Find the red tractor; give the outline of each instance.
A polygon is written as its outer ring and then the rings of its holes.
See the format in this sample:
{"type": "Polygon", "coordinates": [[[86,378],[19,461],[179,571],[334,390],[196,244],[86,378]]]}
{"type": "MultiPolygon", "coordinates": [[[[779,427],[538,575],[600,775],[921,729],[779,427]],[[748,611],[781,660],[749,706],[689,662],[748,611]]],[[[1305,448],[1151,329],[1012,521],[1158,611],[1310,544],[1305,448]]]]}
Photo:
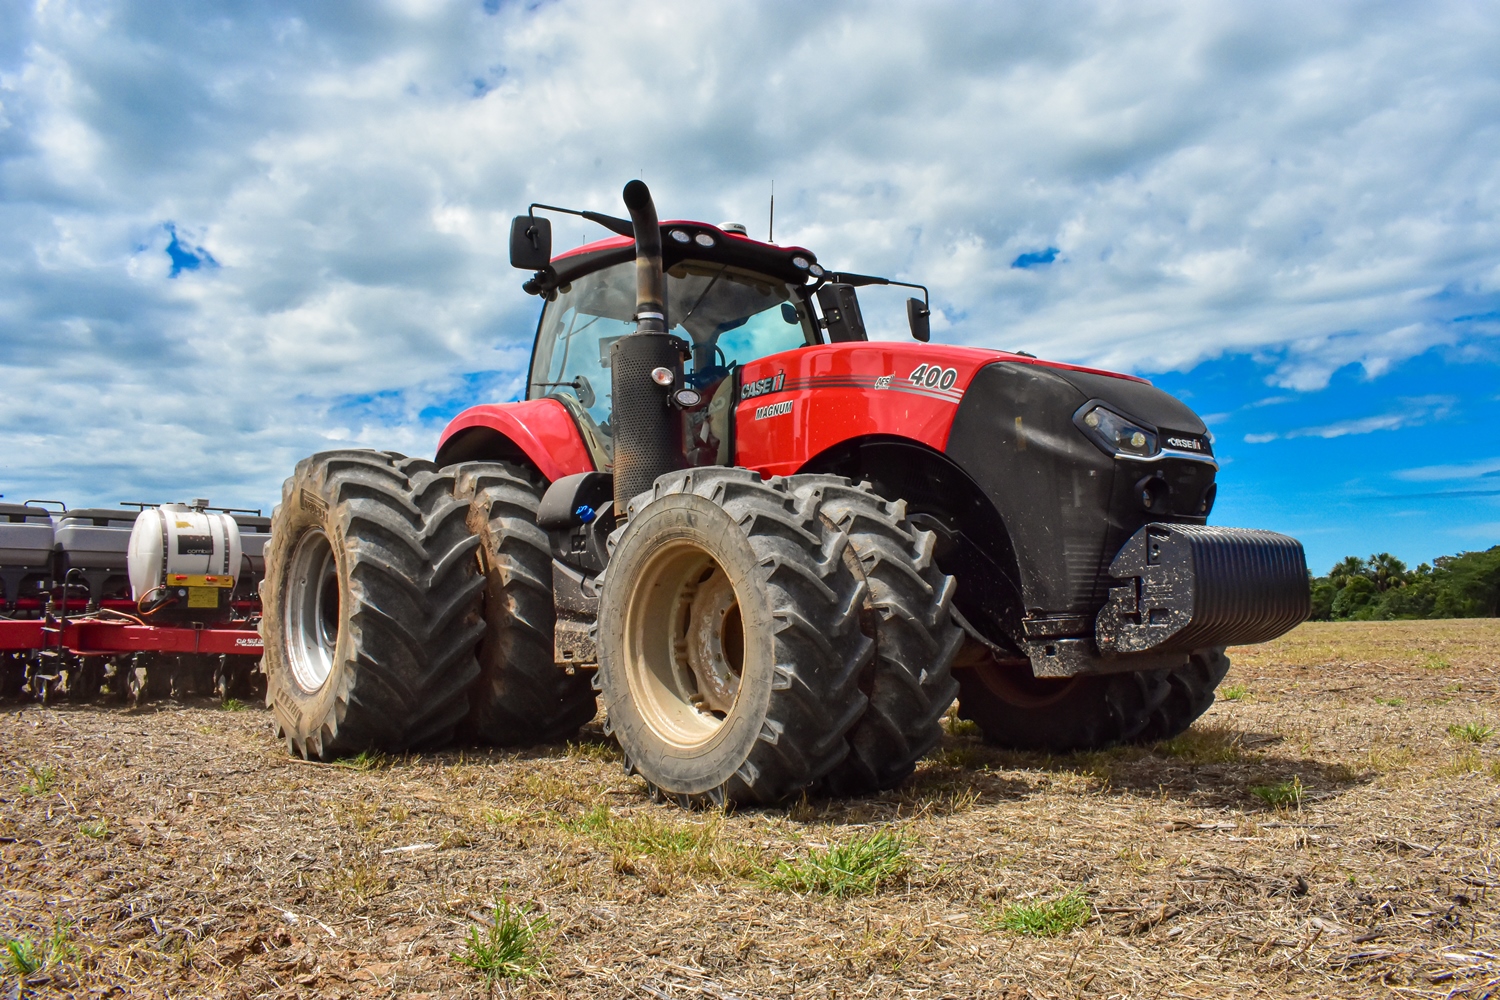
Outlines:
{"type": "Polygon", "coordinates": [[[1301,544],[1273,532],[1209,527],[1217,468],[1207,427],[1188,407],[1141,379],[992,350],[930,345],[926,295],[907,301],[913,344],[867,340],[855,287],[903,282],[825,270],[810,251],[747,239],[741,227],[659,221],[647,186],[634,180],[623,191],[630,219],[536,205],[512,224],[512,264],[536,272],[522,287],[543,300],[524,402],[472,406],[448,424],[433,461],[359,449],[321,453],[300,462],[275,511],[261,600],[268,701],[290,749],[309,757],[432,747],[457,739],[515,746],[569,738],[602,707],[628,766],[658,794],[688,804],[770,803],[806,792],[856,794],[895,786],[937,742],[951,703],[997,745],[1063,751],[1174,736],[1206,710],[1228,667],[1224,646],[1272,639],[1306,618],[1309,587],[1301,544]],[[553,257],[549,222],[537,209],[584,216],[617,235],[553,257]]]}

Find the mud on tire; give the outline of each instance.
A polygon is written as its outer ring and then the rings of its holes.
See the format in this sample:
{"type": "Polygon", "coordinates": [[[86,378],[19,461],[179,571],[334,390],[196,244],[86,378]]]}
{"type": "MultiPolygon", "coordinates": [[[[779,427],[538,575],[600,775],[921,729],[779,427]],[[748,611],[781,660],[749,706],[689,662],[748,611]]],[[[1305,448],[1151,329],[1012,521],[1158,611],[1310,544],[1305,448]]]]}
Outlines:
{"type": "Polygon", "coordinates": [[[957,671],[960,687],[958,715],[978,724],[987,742],[1014,749],[1064,752],[1099,749],[1126,742],[1152,742],[1180,734],[1213,703],[1213,690],[1230,666],[1222,647],[1195,651],[1186,665],[1173,669],[1060,679],[1034,679],[1028,663],[999,663],[991,653],[971,641],[960,655],[967,668],[957,671]]]}
{"type": "Polygon", "coordinates": [[[553,634],[555,618],[550,547],[546,533],[534,523],[543,488],[526,467],[508,462],[474,462],[448,467],[456,479],[458,495],[469,498],[468,529],[479,538],[480,563],[484,577],[484,634],[478,649],[479,677],[471,690],[469,714],[459,729],[464,737],[498,745],[521,745],[559,741],[572,736],[597,713],[590,675],[580,671],[571,674],[555,663],[553,634]]]}
{"type": "Polygon", "coordinates": [[[866,483],[856,485],[840,476],[791,476],[788,481],[797,497],[817,498],[822,513],[847,535],[870,589],[868,608],[875,638],[875,657],[861,685],[870,703],[847,737],[851,753],[825,778],[824,789],[835,795],[856,794],[895,787],[912,772],[917,762],[940,741],[942,718],[959,691],[950,666],[965,636],[949,615],[955,582],[934,563],[935,535],[909,525],[903,500],[884,500],[866,483]]]}
{"type": "Polygon", "coordinates": [[[479,673],[473,652],[483,628],[479,615],[481,579],[474,570],[478,541],[465,526],[469,502],[454,496],[454,478],[427,461],[387,452],[347,450],[322,453],[303,460],[284,485],[267,552],[267,574],[261,585],[263,655],[269,705],[289,749],[306,757],[325,759],[369,749],[397,751],[445,743],[469,710],[467,692],[479,673]]]}
{"type": "Polygon", "coordinates": [[[873,643],[859,628],[868,585],[846,558],[849,538],[821,513],[818,496],[794,496],[786,479],[763,480],[749,470],[709,467],[664,476],[631,503],[629,522],[618,532],[603,586],[599,624],[600,674],[608,727],[624,750],[627,769],[640,774],[655,793],[686,805],[777,803],[807,789],[837,766],[847,753],[846,735],[866,706],[859,684],[873,653],[873,643]]]}

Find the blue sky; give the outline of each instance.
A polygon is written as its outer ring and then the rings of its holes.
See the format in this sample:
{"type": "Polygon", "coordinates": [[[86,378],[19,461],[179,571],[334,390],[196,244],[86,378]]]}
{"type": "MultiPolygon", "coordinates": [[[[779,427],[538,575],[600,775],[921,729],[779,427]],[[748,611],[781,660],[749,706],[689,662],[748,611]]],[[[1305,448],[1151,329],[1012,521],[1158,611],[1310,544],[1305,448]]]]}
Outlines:
{"type": "MultiPolygon", "coordinates": [[[[778,240],[806,244],[836,266],[929,283],[935,340],[1007,348],[1145,374],[1207,416],[1224,462],[1216,521],[1296,533],[1319,571],[1344,555],[1390,550],[1411,563],[1500,541],[1500,158],[1500,12],[1486,3],[1304,3],[724,4],[398,0],[176,4],[0,0],[0,494],[85,504],[204,495],[234,506],[271,506],[296,459],[330,445],[360,444],[430,454],[445,418],[470,402],[508,399],[519,389],[536,313],[504,259],[508,218],[532,199],[615,211],[623,181],[643,175],[667,215],[762,224],[774,179],[778,240]]],[[[901,297],[869,294],[866,313],[875,335],[901,335],[901,297]]],[[[560,244],[598,236],[586,223],[558,222],[560,244]]]]}

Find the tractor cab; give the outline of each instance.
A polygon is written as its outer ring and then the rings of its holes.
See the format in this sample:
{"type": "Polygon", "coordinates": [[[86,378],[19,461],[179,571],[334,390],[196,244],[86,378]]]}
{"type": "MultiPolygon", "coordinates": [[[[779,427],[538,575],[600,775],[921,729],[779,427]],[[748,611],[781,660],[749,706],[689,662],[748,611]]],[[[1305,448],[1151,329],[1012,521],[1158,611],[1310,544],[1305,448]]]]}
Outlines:
{"type": "MultiPolygon", "coordinates": [[[[753,360],[822,341],[820,326],[808,301],[822,271],[806,250],[779,248],[698,223],[669,223],[664,226],[665,323],[668,331],[686,344],[682,391],[676,397],[685,413],[723,425],[732,402],[735,369],[753,360]]],[[[612,465],[613,435],[610,348],[635,330],[636,276],[633,241],[618,237],[579,248],[553,261],[554,277],[538,290],[546,299],[537,333],[526,398],[553,398],[563,403],[581,427],[601,469],[612,465]]],[[[711,436],[715,443],[728,440],[722,425],[711,436]]]]}
{"type": "MultiPolygon", "coordinates": [[[[738,371],[751,362],[800,347],[868,340],[855,288],[864,285],[902,285],[923,290],[923,299],[910,298],[906,308],[914,339],[929,339],[926,287],[874,276],[826,272],[809,250],[750,240],[738,224],[711,225],[678,219],[660,224],[666,332],[683,341],[682,387],[672,398],[682,412],[688,465],[731,464],[729,425],[738,371]]],[[[550,257],[550,224],[534,215],[517,217],[512,238],[512,263],[537,272],[523,287],[545,299],[534,347],[526,398],[561,401],[576,422],[596,469],[607,470],[613,467],[614,405],[611,389],[611,346],[636,330],[638,279],[633,223],[598,214],[576,212],[621,234],[550,257]]]]}

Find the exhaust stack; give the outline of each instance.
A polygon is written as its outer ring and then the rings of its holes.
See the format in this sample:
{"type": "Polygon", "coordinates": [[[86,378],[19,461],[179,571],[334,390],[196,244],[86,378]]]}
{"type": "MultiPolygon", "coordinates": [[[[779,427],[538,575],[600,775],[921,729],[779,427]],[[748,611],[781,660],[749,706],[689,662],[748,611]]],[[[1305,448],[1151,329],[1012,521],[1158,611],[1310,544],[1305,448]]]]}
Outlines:
{"type": "Polygon", "coordinates": [[[660,225],[650,191],[641,180],[633,180],[624,187],[623,198],[631,216],[636,240],[637,303],[635,332],[616,341],[610,349],[613,400],[614,498],[616,516],[628,517],[627,505],[632,498],[650,488],[657,477],[683,467],[682,421],[670,401],[670,392],[682,385],[682,365],[688,345],[667,333],[665,292],[660,225]],[[666,369],[672,377],[661,383],[652,376],[657,369],[666,369]]]}
{"type": "Polygon", "coordinates": [[[666,333],[664,281],[662,265],[662,246],[658,216],[649,188],[641,180],[631,180],[623,189],[623,198],[631,216],[636,242],[637,312],[635,317],[638,333],[666,333]]]}

